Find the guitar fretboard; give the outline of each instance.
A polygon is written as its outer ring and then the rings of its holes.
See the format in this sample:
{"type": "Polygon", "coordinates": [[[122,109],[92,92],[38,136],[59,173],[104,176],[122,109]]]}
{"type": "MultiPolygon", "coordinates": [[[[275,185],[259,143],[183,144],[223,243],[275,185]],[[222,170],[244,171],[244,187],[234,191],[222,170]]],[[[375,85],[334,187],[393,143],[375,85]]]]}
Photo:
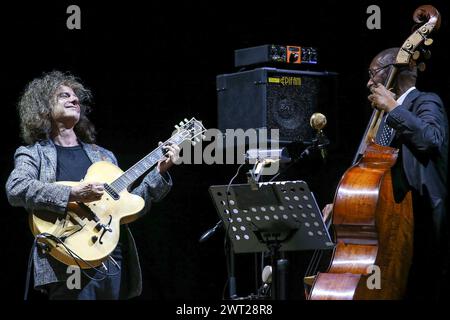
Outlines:
{"type": "Polygon", "coordinates": [[[164,147],[171,144],[180,146],[182,142],[186,140],[190,141],[203,133],[205,130],[201,123],[192,118],[189,122],[187,119],[185,124],[179,123],[183,127],[181,129],[177,126],[178,133],[173,136],[162,144],[130,168],[114,181],[108,185],[112,194],[118,194],[133,183],[147,171],[156,165],[158,161],[165,158],[164,152],[164,147]]]}
{"type": "Polygon", "coordinates": [[[125,172],[117,179],[109,185],[118,193],[125,189],[135,181],[147,171],[153,167],[156,163],[164,157],[163,152],[161,146],[154,150],[130,168],[125,172]]]}

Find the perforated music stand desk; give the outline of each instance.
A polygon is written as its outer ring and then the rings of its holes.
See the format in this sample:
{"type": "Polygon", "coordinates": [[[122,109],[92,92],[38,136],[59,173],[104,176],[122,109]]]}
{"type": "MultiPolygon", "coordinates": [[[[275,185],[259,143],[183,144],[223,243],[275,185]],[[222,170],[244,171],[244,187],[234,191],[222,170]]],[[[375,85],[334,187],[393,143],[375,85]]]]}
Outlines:
{"type": "Polygon", "coordinates": [[[252,190],[250,184],[241,184],[231,185],[227,196],[227,185],[210,186],[209,191],[217,211],[233,244],[234,253],[251,253],[268,251],[268,244],[275,242],[279,244],[279,251],[293,251],[327,249],[333,248],[334,244],[331,240],[327,229],[322,219],[322,215],[314,197],[305,181],[291,181],[258,183],[258,190],[252,190]]]}
{"type": "Polygon", "coordinates": [[[277,260],[279,251],[292,251],[330,249],[334,247],[315,199],[305,181],[293,181],[259,183],[257,189],[252,189],[251,184],[222,185],[210,186],[209,191],[217,211],[232,242],[232,248],[235,253],[241,253],[270,252],[272,263],[272,299],[278,299],[277,260]]]}

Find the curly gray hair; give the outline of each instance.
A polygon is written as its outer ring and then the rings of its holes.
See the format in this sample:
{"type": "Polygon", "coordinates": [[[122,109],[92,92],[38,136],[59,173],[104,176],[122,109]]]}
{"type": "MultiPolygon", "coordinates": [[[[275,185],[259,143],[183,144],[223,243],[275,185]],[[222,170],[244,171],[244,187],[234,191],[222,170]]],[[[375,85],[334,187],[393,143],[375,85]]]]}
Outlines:
{"type": "Polygon", "coordinates": [[[58,71],[53,71],[48,73],[44,73],[42,77],[32,80],[27,86],[18,103],[18,108],[20,119],[21,136],[25,143],[32,144],[38,141],[50,138],[52,128],[51,121],[51,114],[52,106],[56,101],[55,91],[62,85],[66,86],[71,88],[79,98],[80,106],[80,118],[77,124],[75,125],[74,130],[80,140],[89,143],[95,143],[95,127],[86,116],[91,109],[89,105],[92,97],[89,89],[85,88],[77,78],[69,73],[65,73],[58,71]]]}

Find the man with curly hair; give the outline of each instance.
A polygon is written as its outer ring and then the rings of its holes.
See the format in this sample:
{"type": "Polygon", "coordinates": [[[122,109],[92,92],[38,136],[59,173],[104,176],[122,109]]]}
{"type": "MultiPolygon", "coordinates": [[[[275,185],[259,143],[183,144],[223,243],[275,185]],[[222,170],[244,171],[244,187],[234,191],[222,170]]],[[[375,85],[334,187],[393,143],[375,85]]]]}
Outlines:
{"type": "MultiPolygon", "coordinates": [[[[53,71],[31,81],[26,88],[18,104],[21,126],[21,135],[27,146],[20,146],[15,153],[15,166],[8,179],[6,186],[7,197],[11,205],[24,207],[27,211],[44,210],[52,212],[56,215],[64,216],[69,202],[89,203],[100,199],[104,192],[102,182],[86,182],[71,186],[54,183],[58,181],[81,181],[92,163],[99,161],[109,161],[117,166],[117,161],[113,153],[95,144],[95,128],[87,117],[90,107],[91,93],[79,80],[70,74],[57,71],[53,71]]],[[[126,225],[122,225],[119,243],[106,262],[97,269],[87,270],[88,277],[82,272],[81,289],[68,289],[66,282],[68,275],[66,266],[36,247],[33,253],[34,271],[34,284],[35,288],[47,293],[50,299],[124,299],[140,295],[142,288],[141,270],[135,244],[130,231],[126,225]]],[[[145,206],[141,213],[145,213],[150,209],[151,203],[161,200],[170,189],[172,182],[167,170],[171,167],[178,157],[180,148],[175,145],[169,145],[166,159],[159,161],[155,169],[149,172],[138,186],[130,192],[144,198],[145,206]]]]}

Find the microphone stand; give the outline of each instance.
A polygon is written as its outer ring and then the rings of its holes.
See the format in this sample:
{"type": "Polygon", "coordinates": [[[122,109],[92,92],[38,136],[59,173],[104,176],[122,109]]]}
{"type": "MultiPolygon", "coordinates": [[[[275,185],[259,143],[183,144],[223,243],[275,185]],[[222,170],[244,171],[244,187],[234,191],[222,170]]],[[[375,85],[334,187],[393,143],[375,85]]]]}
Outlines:
{"type": "MultiPolygon", "coordinates": [[[[232,241],[227,242],[228,248],[227,253],[229,266],[228,279],[229,298],[234,299],[237,297],[236,288],[235,266],[234,257],[234,253],[232,247],[232,241]]],[[[223,225],[223,221],[221,220],[216,223],[216,225],[208,230],[199,238],[199,242],[201,243],[209,239],[217,230],[219,228],[223,225]]]]}
{"type": "Polygon", "coordinates": [[[217,230],[219,228],[223,225],[223,221],[221,220],[219,220],[213,228],[211,228],[204,233],[202,235],[199,239],[200,244],[201,243],[205,241],[211,237],[217,230]]]}
{"type": "Polygon", "coordinates": [[[235,267],[234,254],[231,241],[230,240],[228,245],[229,265],[229,296],[232,300],[233,299],[237,298],[236,281],[235,272],[235,267]]]}

